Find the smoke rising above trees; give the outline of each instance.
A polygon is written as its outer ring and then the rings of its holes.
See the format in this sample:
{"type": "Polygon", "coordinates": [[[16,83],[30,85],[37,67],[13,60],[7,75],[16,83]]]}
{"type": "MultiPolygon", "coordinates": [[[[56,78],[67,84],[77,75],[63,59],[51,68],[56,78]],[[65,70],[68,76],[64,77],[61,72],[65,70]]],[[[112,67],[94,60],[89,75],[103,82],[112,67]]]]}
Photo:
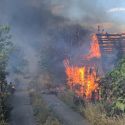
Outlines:
{"type": "Polygon", "coordinates": [[[82,54],[87,53],[87,49],[89,45],[89,41],[88,37],[91,32],[97,23],[101,23],[105,22],[110,19],[106,13],[101,5],[98,5],[98,0],[96,0],[94,4],[89,0],[68,0],[70,1],[64,0],[63,1],[57,0],[26,0],[28,1],[23,0],[19,1],[15,0],[9,1],[11,0],[1,0],[0,9],[0,24],[9,24],[11,27],[13,36],[13,40],[15,45],[20,47],[25,54],[25,59],[26,57],[29,64],[30,72],[35,72],[32,74],[37,74],[39,65],[38,62],[42,60],[43,54],[46,54],[43,56],[49,59],[48,62],[51,68],[49,70],[55,72],[54,69],[60,69],[57,71],[63,72],[63,65],[62,61],[64,56],[68,56],[67,53],[74,56],[74,61],[82,54]],[[50,53],[49,58],[47,57],[47,53],[50,53]],[[71,48],[71,44],[73,45],[71,48]]]}

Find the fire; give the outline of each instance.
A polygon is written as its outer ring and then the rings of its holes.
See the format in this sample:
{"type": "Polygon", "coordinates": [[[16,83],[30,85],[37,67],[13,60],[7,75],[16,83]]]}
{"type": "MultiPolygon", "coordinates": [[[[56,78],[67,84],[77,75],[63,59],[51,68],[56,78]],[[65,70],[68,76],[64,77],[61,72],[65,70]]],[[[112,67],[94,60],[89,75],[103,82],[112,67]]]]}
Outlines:
{"type": "Polygon", "coordinates": [[[70,67],[69,62],[70,61],[66,60],[65,59],[64,64],[66,68],[66,74],[68,78],[67,79],[69,85],[71,88],[74,83],[78,83],[82,85],[83,84],[85,80],[84,79],[85,71],[85,67],[80,67],[80,68],[76,66],[71,66],[70,67]]]}
{"type": "Polygon", "coordinates": [[[66,69],[67,81],[70,88],[75,91],[75,93],[79,96],[86,97],[86,99],[91,99],[92,95],[93,92],[97,92],[98,88],[98,84],[96,82],[97,78],[96,69],[95,71],[94,67],[86,67],[82,66],[84,67],[73,66],[69,65],[69,61],[67,60],[65,60],[64,63],[66,69]]]}
{"type": "Polygon", "coordinates": [[[86,60],[87,58],[88,60],[92,58],[100,58],[101,56],[100,48],[99,47],[98,39],[96,35],[97,34],[93,34],[91,38],[92,40],[92,41],[89,54],[86,56],[86,60]]]}
{"type": "MultiPolygon", "coordinates": [[[[97,68],[96,66],[92,65],[86,66],[82,66],[80,67],[75,65],[71,65],[68,59],[66,59],[65,61],[64,59],[65,70],[67,78],[67,83],[71,90],[72,89],[78,96],[83,97],[87,99],[92,99],[94,93],[95,97],[97,97],[95,96],[99,94],[97,94],[99,89],[99,85],[98,85],[97,81],[99,77],[98,77],[96,68],[97,68]]],[[[94,58],[98,58],[97,59],[101,57],[101,53],[100,51],[98,39],[96,35],[97,34],[93,34],[91,38],[92,38],[92,41],[89,54],[88,55],[84,57],[87,61],[89,61],[94,58]]]]}

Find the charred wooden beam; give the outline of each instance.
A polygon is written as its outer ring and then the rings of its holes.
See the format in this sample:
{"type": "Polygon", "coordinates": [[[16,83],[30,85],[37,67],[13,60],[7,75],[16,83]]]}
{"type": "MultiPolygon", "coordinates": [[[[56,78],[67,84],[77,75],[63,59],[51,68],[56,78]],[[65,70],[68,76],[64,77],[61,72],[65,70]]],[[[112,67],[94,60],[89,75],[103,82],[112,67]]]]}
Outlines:
{"type": "Polygon", "coordinates": [[[95,35],[100,36],[122,36],[122,34],[111,34],[107,33],[103,34],[105,33],[100,33],[95,35]]]}

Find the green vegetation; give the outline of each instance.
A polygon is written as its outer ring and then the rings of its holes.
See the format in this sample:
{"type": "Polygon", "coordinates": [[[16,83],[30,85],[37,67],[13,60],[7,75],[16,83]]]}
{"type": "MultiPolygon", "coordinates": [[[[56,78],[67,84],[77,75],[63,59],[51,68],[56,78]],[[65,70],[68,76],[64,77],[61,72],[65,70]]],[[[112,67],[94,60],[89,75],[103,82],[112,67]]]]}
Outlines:
{"type": "Polygon", "coordinates": [[[109,73],[103,78],[100,81],[101,86],[99,87],[101,87],[101,91],[102,101],[105,105],[105,109],[107,110],[109,116],[118,115],[123,115],[121,114],[125,113],[125,58],[123,58],[118,64],[114,70],[109,73]]]}
{"type": "Polygon", "coordinates": [[[101,100],[97,102],[94,103],[88,102],[85,104],[85,106],[71,104],[73,103],[73,97],[74,95],[68,90],[60,95],[59,94],[59,98],[67,104],[72,108],[77,111],[90,122],[91,125],[124,125],[125,123],[125,58],[123,58],[118,64],[115,69],[114,69],[110,72],[106,74],[106,76],[99,81],[100,85],[101,100]]]}
{"type": "Polygon", "coordinates": [[[73,96],[74,96],[71,91],[68,91],[68,90],[64,93],[63,93],[60,95],[58,97],[74,110],[80,113],[84,118],[88,120],[91,125],[124,125],[125,121],[125,117],[124,115],[120,116],[116,115],[118,116],[111,116],[109,117],[108,113],[110,114],[110,112],[106,112],[108,111],[104,108],[106,108],[106,105],[104,103],[100,102],[94,103],[96,104],[90,103],[91,102],[85,104],[85,106],[79,105],[74,105],[73,102],[73,96]]]}
{"type": "Polygon", "coordinates": [[[106,112],[104,107],[103,104],[99,104],[101,103],[97,104],[87,103],[85,107],[81,107],[80,110],[85,118],[89,121],[91,125],[124,125],[125,123],[125,116],[119,117],[121,116],[119,116],[115,117],[117,116],[109,117],[107,116],[107,112],[106,112]]]}
{"type": "Polygon", "coordinates": [[[6,26],[1,26],[0,24],[0,125],[6,125],[6,121],[8,120],[9,110],[10,112],[10,107],[8,105],[8,94],[9,96],[8,91],[8,86],[6,80],[6,76],[7,74],[6,69],[8,61],[9,55],[12,49],[12,43],[10,41],[11,35],[9,33],[10,28],[6,26]]]}

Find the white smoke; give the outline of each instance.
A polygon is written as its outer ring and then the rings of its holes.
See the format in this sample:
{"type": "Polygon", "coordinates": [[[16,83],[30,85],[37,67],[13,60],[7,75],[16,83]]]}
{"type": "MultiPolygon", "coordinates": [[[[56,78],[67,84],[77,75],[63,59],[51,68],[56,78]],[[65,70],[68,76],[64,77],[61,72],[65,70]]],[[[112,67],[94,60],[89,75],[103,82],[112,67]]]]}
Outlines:
{"type": "Polygon", "coordinates": [[[107,12],[110,13],[123,12],[125,12],[125,8],[121,8],[119,7],[117,8],[113,8],[108,10],[107,12]]]}

